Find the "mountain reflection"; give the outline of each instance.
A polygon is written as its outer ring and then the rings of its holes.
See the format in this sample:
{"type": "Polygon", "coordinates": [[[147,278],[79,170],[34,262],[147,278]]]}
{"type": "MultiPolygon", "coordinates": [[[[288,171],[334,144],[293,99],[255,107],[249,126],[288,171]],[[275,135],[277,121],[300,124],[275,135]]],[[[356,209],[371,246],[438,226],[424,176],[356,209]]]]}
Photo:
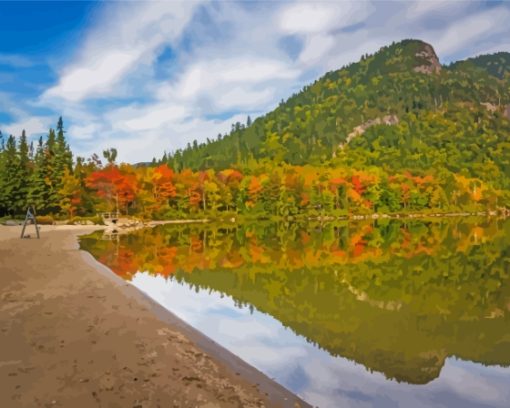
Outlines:
{"type": "Polygon", "coordinates": [[[108,241],[98,232],[82,238],[80,245],[102,263],[127,280],[140,271],[175,279],[198,288],[215,290],[230,295],[239,305],[248,305],[272,316],[332,355],[351,359],[390,378],[409,383],[424,384],[438,377],[447,357],[452,356],[489,365],[510,365],[510,221],[478,218],[434,219],[430,221],[384,221],[329,224],[286,224],[263,223],[239,225],[169,225],[137,231],[108,241]]]}

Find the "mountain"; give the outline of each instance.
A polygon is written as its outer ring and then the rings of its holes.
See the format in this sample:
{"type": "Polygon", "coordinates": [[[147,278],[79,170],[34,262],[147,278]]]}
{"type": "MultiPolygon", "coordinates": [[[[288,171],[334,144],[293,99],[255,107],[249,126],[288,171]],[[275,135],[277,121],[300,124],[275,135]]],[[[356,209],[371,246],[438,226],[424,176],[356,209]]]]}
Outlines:
{"type": "Polygon", "coordinates": [[[500,79],[503,79],[510,74],[510,53],[506,52],[499,52],[491,55],[484,55],[457,62],[451,65],[451,68],[458,70],[473,69],[478,69],[487,72],[487,73],[500,79]]]}
{"type": "Polygon", "coordinates": [[[166,161],[177,170],[184,168],[199,169],[211,168],[218,169],[230,167],[247,168],[256,164],[282,162],[295,165],[325,165],[357,168],[378,167],[387,172],[410,171],[416,173],[453,173],[488,181],[497,188],[510,189],[510,53],[499,53],[473,58],[446,66],[441,65],[432,46],[419,40],[405,40],[385,47],[374,54],[365,56],[358,62],[328,73],[282,103],[277,108],[247,125],[234,124],[230,133],[205,144],[194,144],[169,156],[166,161]]]}

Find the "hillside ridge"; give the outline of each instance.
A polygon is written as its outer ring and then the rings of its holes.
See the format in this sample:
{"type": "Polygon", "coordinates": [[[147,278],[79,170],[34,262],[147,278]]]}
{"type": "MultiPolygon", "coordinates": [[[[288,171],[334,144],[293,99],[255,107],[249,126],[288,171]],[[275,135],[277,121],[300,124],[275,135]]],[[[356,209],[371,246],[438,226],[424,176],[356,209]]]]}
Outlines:
{"type": "Polygon", "coordinates": [[[374,165],[388,171],[409,171],[425,173],[442,170],[495,181],[496,185],[510,188],[510,163],[505,155],[509,157],[510,115],[510,58],[504,53],[480,56],[447,65],[441,64],[432,45],[420,40],[406,39],[383,47],[373,54],[363,56],[359,61],[327,73],[280,103],[276,109],[246,124],[236,123],[229,134],[219,135],[216,140],[200,144],[196,142],[181,150],[175,152],[162,160],[177,170],[188,168],[195,170],[234,168],[242,170],[259,163],[286,163],[292,165],[308,165],[363,168],[374,165]]]}

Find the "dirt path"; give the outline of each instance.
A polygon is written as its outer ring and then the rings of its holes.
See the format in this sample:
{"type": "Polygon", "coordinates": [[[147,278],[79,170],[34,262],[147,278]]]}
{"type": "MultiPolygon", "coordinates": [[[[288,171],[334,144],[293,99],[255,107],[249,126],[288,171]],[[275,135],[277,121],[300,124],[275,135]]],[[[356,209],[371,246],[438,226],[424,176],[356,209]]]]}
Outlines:
{"type": "Polygon", "coordinates": [[[18,239],[20,227],[0,227],[0,407],[141,407],[286,407],[308,406],[292,394],[186,324],[106,269],[98,266],[90,255],[78,249],[76,236],[98,227],[44,227],[40,239],[18,239]]]}

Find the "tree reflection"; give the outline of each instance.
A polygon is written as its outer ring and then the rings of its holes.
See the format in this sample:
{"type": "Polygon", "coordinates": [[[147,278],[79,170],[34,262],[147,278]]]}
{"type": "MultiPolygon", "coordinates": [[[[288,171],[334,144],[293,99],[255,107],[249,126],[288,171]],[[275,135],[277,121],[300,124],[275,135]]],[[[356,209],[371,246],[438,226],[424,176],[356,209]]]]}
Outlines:
{"type": "Polygon", "coordinates": [[[82,238],[82,247],[128,281],[138,270],[164,276],[201,288],[218,290],[233,297],[239,305],[249,305],[278,319],[285,325],[333,355],[346,357],[397,380],[412,383],[427,383],[438,376],[447,356],[453,356],[486,364],[510,365],[510,221],[468,218],[464,219],[435,219],[428,221],[387,221],[308,225],[260,223],[234,226],[214,225],[163,226],[139,231],[113,241],[101,240],[101,232],[82,238]]]}

